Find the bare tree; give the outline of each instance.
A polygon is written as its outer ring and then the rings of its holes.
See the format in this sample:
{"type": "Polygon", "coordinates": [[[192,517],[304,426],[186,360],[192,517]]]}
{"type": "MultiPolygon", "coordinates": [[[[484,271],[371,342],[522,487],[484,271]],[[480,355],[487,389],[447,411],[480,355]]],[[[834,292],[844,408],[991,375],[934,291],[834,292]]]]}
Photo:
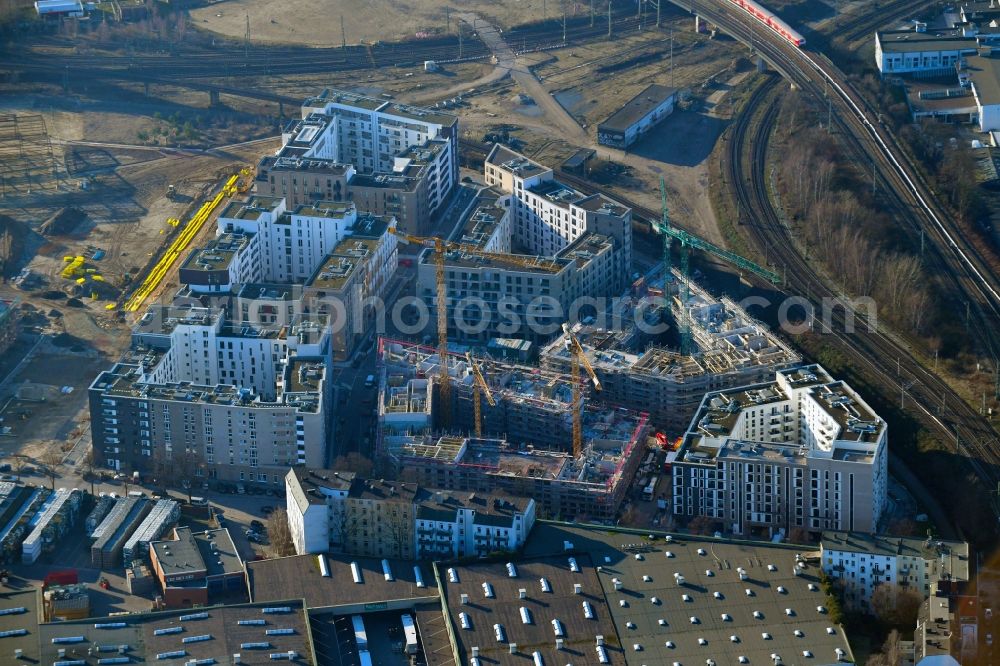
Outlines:
{"type": "Polygon", "coordinates": [[[348,549],[348,545],[359,533],[360,525],[355,512],[351,510],[345,502],[339,502],[334,508],[331,520],[331,528],[335,543],[339,545],[340,552],[344,552],[348,549]]]}
{"type": "Polygon", "coordinates": [[[871,604],[874,615],[887,624],[897,627],[914,627],[923,600],[922,595],[911,588],[896,584],[884,583],[877,586],[872,594],[871,604]]]}
{"type": "Polygon", "coordinates": [[[409,546],[413,541],[413,523],[409,508],[404,502],[392,507],[383,522],[385,529],[385,542],[391,549],[389,556],[399,559],[409,556],[409,546]]]}
{"type": "Polygon", "coordinates": [[[338,456],[333,460],[332,467],[337,470],[353,472],[362,477],[369,477],[373,469],[373,464],[371,460],[358,452],[348,452],[350,453],[338,456]]]}
{"type": "Polygon", "coordinates": [[[274,510],[268,519],[267,528],[271,552],[276,557],[284,557],[296,554],[295,546],[292,537],[289,526],[287,512],[283,509],[279,508],[274,510]]]}
{"type": "Polygon", "coordinates": [[[28,465],[30,459],[26,456],[22,455],[13,456],[12,468],[18,480],[21,478],[23,471],[28,465]]]}
{"type": "Polygon", "coordinates": [[[91,495],[94,495],[94,479],[96,471],[95,453],[92,444],[81,459],[80,464],[84,479],[89,481],[91,495]]]}
{"type": "Polygon", "coordinates": [[[54,486],[55,478],[59,476],[58,467],[62,462],[62,453],[57,449],[50,447],[40,458],[42,465],[41,470],[45,476],[49,477],[51,490],[54,490],[54,486]]]}

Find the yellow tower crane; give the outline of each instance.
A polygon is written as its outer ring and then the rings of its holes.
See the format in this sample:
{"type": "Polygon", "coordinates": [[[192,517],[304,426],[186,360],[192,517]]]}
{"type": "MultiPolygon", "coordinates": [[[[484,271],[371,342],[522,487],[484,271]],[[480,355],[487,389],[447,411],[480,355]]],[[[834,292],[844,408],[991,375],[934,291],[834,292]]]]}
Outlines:
{"type": "Polygon", "coordinates": [[[496,403],[482,373],[480,368],[470,353],[466,351],[466,358],[472,370],[474,379],[473,390],[474,414],[476,438],[482,438],[481,393],[484,394],[488,403],[491,407],[495,407],[496,403]]]}
{"type": "Polygon", "coordinates": [[[438,237],[423,237],[407,234],[392,226],[388,230],[397,237],[400,243],[407,245],[412,244],[433,249],[436,272],[436,302],[439,366],[439,398],[442,407],[440,425],[444,429],[450,425],[451,389],[448,367],[447,308],[447,286],[445,275],[446,252],[458,252],[481,258],[500,261],[530,269],[556,273],[563,267],[555,261],[541,257],[529,257],[484,251],[473,245],[451,242],[438,237]]]}
{"type": "Polygon", "coordinates": [[[562,328],[566,336],[566,347],[571,357],[572,394],[573,406],[573,458],[578,458],[582,451],[582,397],[580,371],[581,366],[585,369],[596,391],[602,391],[602,385],[586,355],[581,344],[567,323],[563,323],[562,328]]]}

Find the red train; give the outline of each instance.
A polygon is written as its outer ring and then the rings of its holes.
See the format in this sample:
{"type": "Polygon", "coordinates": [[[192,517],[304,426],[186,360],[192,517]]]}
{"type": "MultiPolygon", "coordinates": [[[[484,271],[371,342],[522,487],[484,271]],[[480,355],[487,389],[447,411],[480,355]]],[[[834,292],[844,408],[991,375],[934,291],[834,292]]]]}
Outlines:
{"type": "Polygon", "coordinates": [[[793,45],[800,47],[805,44],[805,38],[803,37],[786,23],[767,9],[752,0],[729,0],[731,3],[740,7],[747,12],[757,20],[765,25],[772,31],[793,45]]]}

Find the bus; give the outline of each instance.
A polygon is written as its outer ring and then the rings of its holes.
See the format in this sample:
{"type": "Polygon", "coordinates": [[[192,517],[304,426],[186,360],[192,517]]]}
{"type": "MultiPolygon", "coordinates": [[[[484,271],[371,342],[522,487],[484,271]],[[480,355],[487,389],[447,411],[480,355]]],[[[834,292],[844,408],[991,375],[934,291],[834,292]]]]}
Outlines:
{"type": "Polygon", "coordinates": [[[656,486],[659,478],[658,476],[653,476],[643,490],[643,500],[650,501],[654,498],[656,486]]]}

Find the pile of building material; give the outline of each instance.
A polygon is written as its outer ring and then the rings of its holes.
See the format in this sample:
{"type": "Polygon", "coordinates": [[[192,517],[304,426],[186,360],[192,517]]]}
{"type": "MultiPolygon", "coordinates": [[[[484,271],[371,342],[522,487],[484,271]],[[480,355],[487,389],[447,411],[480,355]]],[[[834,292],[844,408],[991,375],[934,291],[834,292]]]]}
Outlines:
{"type": "Polygon", "coordinates": [[[172,525],[177,521],[180,515],[180,506],[177,501],[165,499],[156,502],[152,510],[143,522],[128,540],[123,549],[123,558],[127,565],[138,559],[144,559],[148,553],[149,543],[156,540],[172,525]]]}
{"type": "Polygon", "coordinates": [[[34,528],[22,544],[22,561],[25,565],[34,563],[42,553],[50,551],[76,521],[82,499],[81,490],[61,488],[53,493],[29,523],[34,528]]]}
{"type": "Polygon", "coordinates": [[[99,498],[95,507],[88,515],[85,521],[85,526],[87,537],[93,537],[95,531],[114,506],[116,502],[115,498],[108,495],[104,495],[99,498]]]}
{"type": "Polygon", "coordinates": [[[118,565],[122,549],[130,535],[134,532],[151,510],[153,504],[144,498],[119,498],[115,506],[93,534],[95,541],[91,548],[92,564],[96,569],[109,569],[118,565]]]}
{"type": "Polygon", "coordinates": [[[44,592],[44,613],[45,621],[49,622],[57,620],[74,620],[89,617],[90,613],[90,602],[89,593],[85,585],[81,584],[51,587],[44,592]]]}
{"type": "Polygon", "coordinates": [[[7,563],[12,563],[20,559],[21,551],[21,545],[28,533],[30,521],[51,492],[45,488],[16,487],[13,491],[0,501],[0,561],[7,563]]]}

